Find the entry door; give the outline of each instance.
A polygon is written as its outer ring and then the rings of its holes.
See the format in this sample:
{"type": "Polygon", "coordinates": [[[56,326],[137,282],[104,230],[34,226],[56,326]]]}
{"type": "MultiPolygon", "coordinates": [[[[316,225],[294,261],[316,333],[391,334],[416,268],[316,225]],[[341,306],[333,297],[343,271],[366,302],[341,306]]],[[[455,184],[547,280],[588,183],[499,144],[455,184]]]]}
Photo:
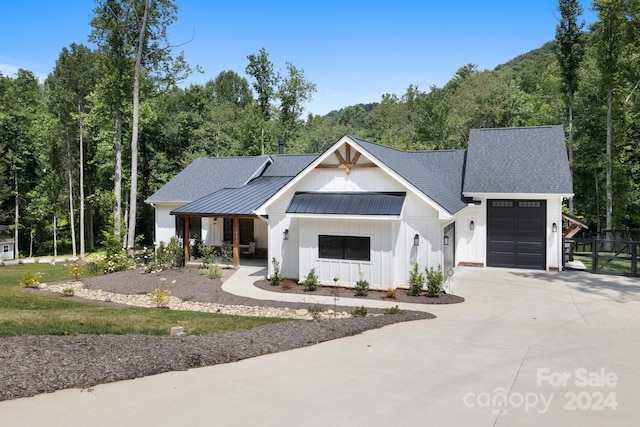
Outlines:
{"type": "Polygon", "coordinates": [[[546,269],[546,248],[545,235],[546,213],[546,200],[488,200],[487,265],[497,267],[536,269],[546,269]]]}

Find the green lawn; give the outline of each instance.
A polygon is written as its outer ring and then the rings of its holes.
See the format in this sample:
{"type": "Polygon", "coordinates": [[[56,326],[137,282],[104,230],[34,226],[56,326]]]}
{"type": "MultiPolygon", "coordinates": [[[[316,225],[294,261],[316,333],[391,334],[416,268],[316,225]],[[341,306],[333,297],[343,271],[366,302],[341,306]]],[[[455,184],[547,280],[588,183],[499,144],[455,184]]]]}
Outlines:
{"type": "Polygon", "coordinates": [[[189,335],[215,334],[249,329],[266,324],[284,321],[280,319],[251,317],[167,310],[129,307],[121,308],[78,302],[58,296],[47,296],[32,294],[16,288],[26,272],[43,272],[40,282],[44,283],[72,279],[63,265],[33,264],[0,267],[0,336],[33,335],[132,334],[167,335],[172,326],[181,325],[189,335]]]}
{"type": "MultiPolygon", "coordinates": [[[[612,273],[627,274],[625,275],[631,274],[631,259],[626,259],[614,258],[615,254],[610,253],[600,252],[599,257],[598,264],[600,271],[605,272],[612,273]]],[[[583,263],[589,271],[592,269],[592,260],[591,256],[574,255],[574,259],[584,262],[583,263]]]]}

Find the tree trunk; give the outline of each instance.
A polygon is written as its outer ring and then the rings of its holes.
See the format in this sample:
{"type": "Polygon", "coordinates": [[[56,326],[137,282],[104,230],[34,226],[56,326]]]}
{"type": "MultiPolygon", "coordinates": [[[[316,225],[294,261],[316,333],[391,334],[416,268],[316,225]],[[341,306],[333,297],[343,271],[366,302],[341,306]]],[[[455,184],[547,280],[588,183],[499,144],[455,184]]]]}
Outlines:
{"type": "Polygon", "coordinates": [[[54,258],[57,257],[57,217],[54,211],[53,222],[53,250],[54,250],[53,254],[54,258]]]}
{"type": "Polygon", "coordinates": [[[79,119],[79,186],[80,212],[79,216],[80,226],[79,232],[80,242],[80,258],[85,258],[85,213],[84,180],[84,164],[83,129],[84,125],[83,124],[82,109],[80,104],[78,105],[79,119]]]}
{"type": "MultiPolygon", "coordinates": [[[[612,230],[612,201],[613,197],[612,190],[612,149],[613,127],[613,79],[614,59],[612,54],[608,59],[609,63],[608,68],[607,97],[606,140],[606,222],[605,226],[606,230],[612,230]]],[[[609,49],[613,49],[614,38],[613,23],[613,18],[609,17],[607,32],[609,49]]],[[[609,238],[609,232],[606,237],[609,238]]]]}
{"type": "Polygon", "coordinates": [[[133,255],[133,248],[135,243],[137,200],[137,180],[138,158],[139,109],[140,76],[142,58],[147,22],[148,10],[150,6],[149,0],[145,0],[144,11],[141,23],[139,27],[138,41],[134,71],[133,111],[132,126],[131,155],[131,183],[129,203],[129,214],[128,235],[127,248],[131,251],[130,255],[133,255]]]}
{"type": "Polygon", "coordinates": [[[77,256],[76,242],[75,223],[75,219],[73,199],[73,190],[72,163],[70,146],[68,134],[66,138],[67,162],[67,169],[69,192],[69,208],[70,224],[70,228],[72,243],[72,249],[73,257],[77,256]]]}
{"type": "MultiPolygon", "coordinates": [[[[574,156],[573,155],[573,91],[569,89],[568,94],[568,108],[569,118],[568,122],[569,132],[568,138],[569,146],[568,154],[570,169],[571,177],[573,182],[573,172],[574,168],[573,161],[574,156]]],[[[574,214],[574,209],[573,198],[569,198],[569,212],[572,217],[574,214]]]]}
{"type": "Polygon", "coordinates": [[[14,180],[15,202],[14,230],[14,259],[19,259],[19,187],[18,174],[17,169],[14,173],[14,180]]]}
{"type": "Polygon", "coordinates": [[[115,204],[114,217],[114,235],[119,238],[121,233],[122,199],[122,189],[121,191],[122,178],[122,109],[120,105],[116,106],[115,119],[115,154],[114,187],[115,204]]]}

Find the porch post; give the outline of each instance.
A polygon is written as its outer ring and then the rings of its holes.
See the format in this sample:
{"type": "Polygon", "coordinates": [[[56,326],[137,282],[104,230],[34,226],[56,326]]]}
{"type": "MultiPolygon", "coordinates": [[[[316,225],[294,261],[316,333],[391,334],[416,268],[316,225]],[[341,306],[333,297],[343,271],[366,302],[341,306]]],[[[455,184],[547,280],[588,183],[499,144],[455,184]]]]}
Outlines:
{"type": "Polygon", "coordinates": [[[240,265],[240,261],[239,240],[240,239],[239,232],[239,218],[234,216],[233,221],[233,250],[234,268],[238,269],[240,265]]]}
{"type": "Polygon", "coordinates": [[[190,231],[189,216],[185,216],[184,221],[184,228],[185,226],[184,235],[183,245],[184,251],[184,259],[185,257],[184,263],[186,267],[186,265],[190,257],[189,250],[190,235],[190,231]]]}

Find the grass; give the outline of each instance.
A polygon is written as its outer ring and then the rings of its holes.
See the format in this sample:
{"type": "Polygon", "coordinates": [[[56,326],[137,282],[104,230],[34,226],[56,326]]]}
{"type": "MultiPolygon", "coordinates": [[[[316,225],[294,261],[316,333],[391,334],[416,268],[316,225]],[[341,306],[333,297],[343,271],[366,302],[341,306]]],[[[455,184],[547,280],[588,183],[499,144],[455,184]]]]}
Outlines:
{"type": "Polygon", "coordinates": [[[32,335],[129,334],[168,335],[171,327],[178,325],[183,326],[189,335],[217,334],[244,330],[267,324],[285,321],[281,319],[224,315],[218,314],[130,307],[115,307],[75,301],[59,296],[47,296],[27,292],[16,287],[26,272],[42,272],[43,276],[40,281],[46,283],[73,279],[63,265],[35,264],[0,267],[0,336],[32,335]]]}
{"type": "MultiPolygon", "coordinates": [[[[599,252],[599,257],[598,264],[600,271],[605,272],[612,273],[627,274],[625,275],[631,274],[631,259],[611,259],[616,255],[612,253],[599,252]],[[612,260],[607,263],[610,259],[612,260]]],[[[589,271],[591,271],[593,265],[591,256],[574,255],[574,259],[582,262],[589,271]]]]}

